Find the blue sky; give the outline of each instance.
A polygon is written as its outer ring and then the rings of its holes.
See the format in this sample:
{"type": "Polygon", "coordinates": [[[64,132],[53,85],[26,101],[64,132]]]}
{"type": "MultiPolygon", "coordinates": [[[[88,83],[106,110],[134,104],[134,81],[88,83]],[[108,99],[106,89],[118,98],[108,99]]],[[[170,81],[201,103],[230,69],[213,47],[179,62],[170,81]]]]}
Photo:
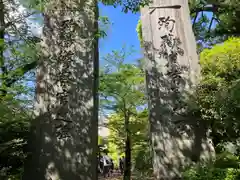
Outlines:
{"type": "MultiPolygon", "coordinates": [[[[140,47],[140,43],[137,36],[136,28],[138,21],[140,17],[140,13],[132,14],[134,13],[130,13],[124,14],[126,13],[121,12],[121,7],[113,8],[115,7],[109,6],[105,6],[101,4],[99,6],[100,12],[100,16],[107,16],[112,24],[107,32],[108,36],[104,39],[100,40],[99,49],[100,47],[100,63],[104,63],[101,61],[101,57],[112,51],[110,50],[120,50],[123,46],[124,44],[128,46],[133,46],[136,51],[134,54],[126,59],[125,63],[131,63],[135,61],[137,59],[142,57],[141,49],[140,47]]],[[[212,13],[206,12],[205,13],[208,17],[212,17],[212,13]]],[[[213,27],[216,23],[214,22],[213,27]]]]}
{"type": "MultiPolygon", "coordinates": [[[[113,50],[119,50],[125,45],[128,47],[133,46],[136,51],[135,53],[130,56],[126,59],[125,63],[132,63],[136,60],[142,57],[141,49],[140,47],[140,43],[137,36],[136,28],[140,15],[139,13],[134,14],[130,12],[126,14],[121,11],[121,7],[114,8],[113,6],[105,6],[101,4],[99,6],[100,15],[103,16],[107,16],[109,19],[111,23],[110,27],[107,31],[107,37],[104,37],[106,38],[100,40],[99,46],[100,58],[100,64],[104,64],[101,57],[102,57],[113,50]]],[[[41,27],[42,23],[40,15],[37,19],[33,19],[31,23],[32,29],[36,31],[39,27],[39,22],[41,27]]]]}
{"type": "MultiPolygon", "coordinates": [[[[140,47],[140,43],[137,36],[136,28],[138,21],[140,17],[140,13],[138,13],[134,14],[130,12],[126,14],[121,11],[121,7],[114,8],[113,6],[106,6],[99,3],[99,6],[100,16],[106,16],[109,18],[111,25],[110,25],[108,30],[107,31],[107,35],[104,39],[100,39],[99,48],[100,56],[100,63],[102,63],[101,58],[102,57],[113,50],[120,50],[124,45],[128,46],[126,47],[133,46],[136,51],[136,52],[126,59],[125,63],[131,63],[138,59],[142,57],[141,49],[140,47]]],[[[37,20],[37,24],[42,24],[42,20],[41,22],[42,17],[37,17],[39,18],[33,20],[32,29],[36,31],[36,28],[39,28],[39,25],[35,25],[37,20]]],[[[209,13],[205,13],[209,16],[211,16],[211,14],[209,13]]]]}
{"type": "MultiPolygon", "coordinates": [[[[129,46],[133,46],[136,51],[132,56],[128,57],[126,61],[124,62],[129,63],[133,62],[137,59],[142,57],[141,49],[140,47],[140,43],[138,39],[136,29],[137,23],[140,17],[140,13],[138,13],[134,14],[130,12],[126,14],[121,11],[121,7],[114,8],[113,6],[106,6],[99,3],[99,6],[100,16],[107,16],[112,24],[110,26],[107,32],[107,37],[103,38],[105,39],[100,39],[99,47],[100,51],[100,61],[102,64],[101,57],[109,53],[113,50],[120,50],[123,46],[124,45],[129,46]]],[[[39,31],[36,29],[39,29],[39,25],[42,26],[42,17],[40,16],[35,16],[37,17],[33,17],[33,19],[30,23],[33,31],[39,31]]],[[[207,16],[211,17],[213,15],[210,13],[206,13],[207,16]]]]}
{"type": "Polygon", "coordinates": [[[130,13],[124,14],[126,13],[121,12],[121,7],[115,8],[111,6],[105,6],[100,4],[99,8],[101,17],[102,16],[107,16],[112,24],[109,28],[107,32],[108,36],[101,40],[100,41],[100,63],[101,61],[101,57],[108,53],[109,53],[113,50],[120,50],[125,44],[128,48],[130,46],[134,46],[134,50],[136,50],[136,52],[126,59],[126,63],[130,63],[134,61],[138,58],[142,57],[139,40],[138,39],[136,31],[137,22],[138,22],[140,15],[139,13],[135,14],[130,13]]]}

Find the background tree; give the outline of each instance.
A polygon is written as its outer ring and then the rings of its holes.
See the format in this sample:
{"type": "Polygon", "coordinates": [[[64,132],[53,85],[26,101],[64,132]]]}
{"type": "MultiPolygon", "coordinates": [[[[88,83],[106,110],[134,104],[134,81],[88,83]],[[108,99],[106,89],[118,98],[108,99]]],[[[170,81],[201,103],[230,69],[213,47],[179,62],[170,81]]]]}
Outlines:
{"type": "MultiPolygon", "coordinates": [[[[132,169],[135,175],[139,176],[141,175],[146,177],[146,173],[151,173],[152,164],[151,162],[149,148],[150,150],[149,141],[149,130],[148,117],[148,113],[147,109],[142,110],[144,111],[139,111],[136,115],[131,117],[129,121],[129,128],[131,132],[130,136],[131,138],[132,169]]],[[[124,117],[117,113],[109,116],[108,119],[107,127],[109,128],[110,133],[108,137],[108,140],[109,146],[116,147],[112,150],[110,150],[110,153],[116,163],[118,163],[118,156],[115,155],[124,155],[125,147],[125,138],[124,117]]]]}
{"type": "MultiPolygon", "coordinates": [[[[224,0],[220,1],[214,0],[190,0],[189,2],[190,12],[192,23],[193,30],[197,41],[198,52],[201,52],[205,47],[209,47],[217,43],[223,42],[229,37],[234,36],[238,37],[240,31],[239,27],[240,11],[239,0],[230,0],[232,1],[224,0]]],[[[141,21],[140,19],[137,26],[137,30],[140,42],[142,42],[142,36],[141,21]]]]}
{"type": "Polygon", "coordinates": [[[118,126],[124,125],[124,129],[123,133],[121,137],[124,137],[125,145],[125,160],[126,164],[124,172],[124,179],[129,180],[131,176],[131,159],[132,137],[131,139],[132,130],[130,126],[131,118],[137,114],[137,108],[140,106],[145,104],[144,92],[142,88],[144,81],[144,75],[141,70],[132,64],[124,64],[124,61],[129,54],[129,52],[126,52],[124,47],[121,52],[115,51],[108,55],[104,58],[109,64],[101,71],[100,80],[100,87],[102,106],[107,109],[115,112],[121,117],[119,122],[118,120],[114,126],[118,126]]]}
{"type": "MultiPolygon", "coordinates": [[[[1,81],[0,94],[3,98],[7,93],[9,88],[15,83],[23,78],[25,74],[31,70],[36,67],[37,53],[35,45],[39,40],[32,31],[27,22],[36,12],[23,8],[21,4],[17,1],[6,0],[8,1],[0,1],[0,55],[1,77],[1,81]]],[[[28,77],[32,74],[28,73],[28,77]]]]}
{"type": "Polygon", "coordinates": [[[218,42],[222,42],[231,36],[239,36],[240,28],[239,24],[240,22],[240,2],[237,0],[230,0],[232,1],[224,0],[219,1],[217,0],[189,0],[190,7],[190,11],[193,22],[193,26],[194,32],[199,43],[205,46],[214,44],[218,42]]]}
{"type": "Polygon", "coordinates": [[[13,178],[17,176],[20,178],[24,160],[26,156],[26,142],[29,130],[29,123],[31,118],[32,110],[33,89],[26,84],[32,84],[34,73],[32,70],[35,66],[38,52],[36,46],[38,39],[33,32],[28,23],[30,18],[37,12],[31,11],[22,7],[20,2],[8,0],[6,1],[0,1],[0,137],[1,135],[0,142],[0,179],[8,177],[13,178]]]}
{"type": "Polygon", "coordinates": [[[28,100],[28,98],[24,98],[24,95],[28,96],[32,94],[31,89],[30,90],[21,85],[21,89],[19,86],[12,86],[11,88],[12,92],[7,94],[1,101],[0,106],[0,156],[1,160],[0,165],[0,179],[10,178],[14,178],[18,177],[20,179],[23,168],[22,169],[24,161],[27,154],[26,147],[27,139],[29,131],[29,125],[32,113],[31,105],[31,101],[28,100]]]}
{"type": "Polygon", "coordinates": [[[219,145],[224,142],[234,142],[236,145],[236,140],[239,138],[240,134],[239,130],[240,126],[238,119],[239,119],[239,108],[240,100],[239,94],[240,62],[240,38],[230,38],[222,44],[218,45],[214,45],[212,49],[206,49],[201,53],[200,64],[201,62],[202,72],[201,70],[202,78],[201,83],[196,93],[197,93],[195,100],[199,106],[197,106],[202,118],[210,123],[212,131],[213,140],[215,146],[219,145]]]}

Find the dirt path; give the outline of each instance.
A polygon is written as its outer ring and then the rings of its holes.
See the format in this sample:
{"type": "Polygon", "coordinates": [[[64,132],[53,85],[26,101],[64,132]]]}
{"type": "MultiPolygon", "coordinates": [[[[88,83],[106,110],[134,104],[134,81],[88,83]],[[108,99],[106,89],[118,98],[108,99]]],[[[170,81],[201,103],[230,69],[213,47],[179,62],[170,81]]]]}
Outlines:
{"type": "MultiPolygon", "coordinates": [[[[98,176],[100,177],[97,179],[102,180],[123,180],[123,176],[118,172],[114,172],[115,173],[111,174],[111,177],[106,177],[106,178],[98,176]]],[[[137,175],[132,174],[132,175],[131,179],[135,179],[133,180],[139,179],[135,176],[137,175]]],[[[154,180],[154,178],[152,177],[146,177],[146,180],[148,179],[149,180],[154,180]]]]}
{"type": "Polygon", "coordinates": [[[107,178],[101,178],[98,180],[122,180],[122,177],[109,177],[107,178]]]}
{"type": "Polygon", "coordinates": [[[110,177],[105,177],[107,178],[101,177],[99,175],[99,180],[122,180],[122,175],[120,173],[116,172],[113,173],[113,175],[112,173],[110,177]]]}

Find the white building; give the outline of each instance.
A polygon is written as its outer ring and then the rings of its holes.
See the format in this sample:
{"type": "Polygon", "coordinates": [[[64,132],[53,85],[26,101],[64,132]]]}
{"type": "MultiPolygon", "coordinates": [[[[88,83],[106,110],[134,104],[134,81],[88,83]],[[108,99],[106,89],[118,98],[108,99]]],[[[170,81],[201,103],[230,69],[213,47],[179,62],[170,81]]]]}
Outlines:
{"type": "Polygon", "coordinates": [[[109,130],[106,126],[107,120],[107,118],[101,115],[99,115],[98,131],[98,135],[104,138],[107,138],[109,135],[109,130]]]}

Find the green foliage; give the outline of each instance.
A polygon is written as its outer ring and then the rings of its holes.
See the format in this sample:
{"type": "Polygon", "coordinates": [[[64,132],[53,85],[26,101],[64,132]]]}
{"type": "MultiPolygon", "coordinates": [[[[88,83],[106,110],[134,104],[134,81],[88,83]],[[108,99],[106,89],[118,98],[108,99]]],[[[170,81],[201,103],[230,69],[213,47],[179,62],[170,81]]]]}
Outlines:
{"type": "Polygon", "coordinates": [[[0,58],[1,61],[0,66],[1,71],[0,74],[0,160],[0,179],[19,179],[23,170],[23,166],[24,160],[27,154],[26,145],[31,117],[31,113],[33,90],[25,85],[32,80],[34,74],[31,70],[36,67],[36,61],[38,58],[38,48],[36,44],[39,40],[39,39],[30,35],[26,18],[30,15],[25,12],[21,14],[16,13],[21,5],[17,2],[13,1],[4,1],[4,9],[1,9],[4,20],[8,23],[4,24],[6,27],[1,29],[4,35],[4,40],[0,40],[0,46],[3,46],[3,54],[1,51],[0,58]],[[13,16],[12,14],[17,14],[13,16]]]}
{"type": "Polygon", "coordinates": [[[211,125],[213,138],[215,145],[223,141],[236,141],[239,136],[240,124],[238,120],[240,118],[239,114],[240,94],[239,95],[240,87],[240,38],[231,38],[222,44],[215,45],[212,49],[207,49],[202,52],[201,55],[200,61],[202,69],[202,78],[201,83],[197,90],[195,97],[195,101],[197,102],[198,110],[203,120],[208,120],[211,125]]]}
{"type": "MultiPolygon", "coordinates": [[[[26,106],[29,102],[21,98],[17,98],[17,96],[13,94],[9,95],[9,94],[1,100],[0,109],[0,160],[1,158],[0,165],[0,177],[11,176],[13,180],[15,176],[19,176],[21,174],[23,165],[26,155],[26,148],[25,150],[29,129],[29,125],[31,117],[30,110],[26,106]]],[[[14,89],[17,90],[17,94],[26,94],[18,89],[14,89]]]]}
{"type": "Polygon", "coordinates": [[[192,168],[188,170],[188,171],[184,173],[184,180],[221,180],[238,180],[240,176],[240,170],[238,169],[229,168],[227,169],[214,168],[207,166],[200,166],[198,167],[192,168]]]}
{"type": "Polygon", "coordinates": [[[223,153],[219,155],[218,155],[216,160],[214,163],[208,164],[198,164],[186,170],[183,175],[184,176],[184,180],[211,180],[239,180],[240,176],[240,173],[239,158],[231,154],[227,153],[223,153]]]}
{"type": "Polygon", "coordinates": [[[240,69],[240,39],[238,38],[230,38],[222,44],[215,45],[212,49],[208,49],[204,50],[201,54],[200,61],[202,69],[202,73],[206,81],[210,79],[215,78],[214,81],[218,82],[216,83],[230,82],[240,77],[239,71],[240,69]]]}
{"type": "Polygon", "coordinates": [[[240,161],[239,157],[232,154],[232,153],[227,152],[223,152],[219,154],[218,155],[216,158],[214,165],[217,168],[232,168],[236,169],[240,168],[240,161]]]}
{"type": "Polygon", "coordinates": [[[140,41],[140,45],[143,46],[143,42],[142,31],[142,24],[140,19],[139,18],[138,23],[136,29],[139,41],[140,41]]]}
{"type": "Polygon", "coordinates": [[[214,0],[191,0],[189,1],[191,13],[192,20],[197,16],[196,20],[194,22],[194,31],[198,41],[199,40],[205,44],[208,43],[211,45],[217,42],[221,42],[230,36],[238,36],[240,31],[240,22],[239,18],[240,14],[240,1],[236,0],[220,0],[222,1],[214,0]],[[214,15],[207,15],[206,12],[212,12],[214,15]]]}
{"type": "MultiPolygon", "coordinates": [[[[149,142],[148,129],[148,114],[146,110],[145,110],[141,112],[139,112],[135,117],[131,117],[129,126],[130,126],[131,135],[132,163],[134,171],[138,178],[142,178],[152,173],[152,159],[149,142]]],[[[124,155],[125,145],[124,143],[125,137],[124,119],[119,113],[117,114],[112,114],[109,118],[108,128],[110,129],[110,133],[108,138],[109,144],[108,144],[110,151],[109,155],[110,154],[114,161],[117,166],[118,164],[118,159],[120,154],[120,156],[124,155]]]]}
{"type": "Polygon", "coordinates": [[[44,7],[48,1],[49,0],[20,0],[20,2],[23,6],[32,10],[34,10],[39,12],[43,12],[44,8],[44,7]]]}
{"type": "Polygon", "coordinates": [[[98,21],[98,32],[96,34],[96,38],[105,38],[107,35],[107,31],[109,28],[111,24],[111,22],[110,22],[108,17],[104,16],[99,16],[98,21]]]}
{"type": "Polygon", "coordinates": [[[134,13],[138,12],[141,9],[139,8],[146,5],[151,1],[149,0],[101,0],[99,1],[106,5],[113,5],[115,7],[120,6],[122,7],[122,11],[126,13],[130,11],[134,13]]]}
{"type": "Polygon", "coordinates": [[[132,64],[124,64],[124,60],[132,53],[132,51],[128,52],[123,48],[120,52],[116,51],[111,51],[113,52],[109,54],[103,59],[108,63],[100,73],[100,87],[99,89],[101,97],[101,106],[106,109],[113,110],[117,112],[125,113],[127,110],[131,114],[135,114],[137,106],[143,105],[145,103],[145,99],[143,91],[144,75],[142,71],[136,66],[132,64]]]}
{"type": "Polygon", "coordinates": [[[111,152],[110,154],[118,165],[118,160],[119,156],[123,155],[125,151],[125,143],[127,131],[130,137],[131,147],[127,147],[130,149],[132,157],[132,163],[134,167],[137,163],[136,169],[143,170],[139,162],[141,155],[147,156],[141,164],[149,165],[149,159],[148,152],[145,152],[145,150],[149,149],[148,144],[148,114],[146,110],[139,110],[139,106],[140,107],[146,104],[144,93],[145,88],[144,81],[144,73],[137,65],[131,64],[124,64],[124,60],[125,60],[127,56],[131,55],[132,50],[126,51],[124,47],[121,51],[113,51],[104,58],[107,64],[100,74],[100,79],[101,105],[104,110],[111,110],[112,114],[108,117],[108,121],[107,126],[110,130],[110,134],[108,138],[108,145],[111,152]]]}
{"type": "Polygon", "coordinates": [[[25,42],[18,42],[17,39],[15,43],[10,43],[6,42],[5,47],[9,54],[8,56],[4,57],[4,66],[6,71],[5,73],[1,72],[0,74],[1,82],[0,87],[1,91],[0,106],[0,171],[0,177],[4,177],[7,176],[13,179],[21,174],[24,161],[26,154],[26,150],[25,148],[27,140],[29,129],[29,125],[31,117],[31,109],[32,103],[29,97],[33,96],[33,92],[32,88],[26,87],[25,83],[31,81],[32,76],[29,72],[33,68],[29,66],[36,57],[36,53],[34,43],[29,41],[25,42]],[[28,79],[25,75],[28,71],[28,79]]]}
{"type": "Polygon", "coordinates": [[[103,145],[103,138],[100,136],[98,136],[98,145],[103,145]]]}
{"type": "Polygon", "coordinates": [[[143,175],[150,174],[152,173],[152,155],[150,149],[150,144],[149,146],[148,141],[145,141],[147,142],[143,143],[136,148],[134,155],[134,170],[138,172],[143,175]]]}
{"type": "Polygon", "coordinates": [[[108,148],[110,157],[112,158],[115,166],[118,167],[119,161],[119,151],[117,150],[119,150],[117,145],[114,143],[110,141],[108,144],[108,148]]]}
{"type": "MultiPolygon", "coordinates": [[[[105,5],[110,5],[115,7],[119,6],[122,7],[122,11],[126,13],[130,11],[134,13],[138,12],[142,6],[146,5],[151,1],[149,0],[100,0],[99,2],[103,3],[105,5]]],[[[25,5],[26,7],[33,8],[40,11],[43,11],[44,7],[44,5],[49,1],[47,0],[21,0],[21,3],[25,5]]]]}
{"type": "MultiPolygon", "coordinates": [[[[140,117],[142,113],[145,113],[145,111],[141,112],[139,112],[137,116],[133,116],[130,120],[129,128],[131,132],[131,139],[133,155],[134,159],[136,154],[137,155],[143,146],[146,147],[146,144],[148,140],[148,135],[147,137],[148,129],[148,124],[147,117],[142,118],[140,117]]],[[[118,149],[119,149],[119,153],[123,153],[124,151],[125,128],[124,127],[124,118],[119,112],[118,114],[114,114],[109,117],[108,127],[110,130],[110,134],[108,138],[109,141],[117,145],[118,149]]]]}

